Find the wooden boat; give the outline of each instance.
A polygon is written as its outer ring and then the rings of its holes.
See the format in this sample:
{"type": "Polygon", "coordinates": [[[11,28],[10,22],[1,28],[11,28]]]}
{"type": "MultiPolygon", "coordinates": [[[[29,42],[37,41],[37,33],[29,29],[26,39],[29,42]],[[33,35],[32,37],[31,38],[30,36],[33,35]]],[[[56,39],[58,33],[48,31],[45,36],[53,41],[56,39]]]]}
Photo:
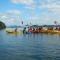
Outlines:
{"type": "Polygon", "coordinates": [[[52,34],[60,34],[60,31],[56,30],[45,30],[41,29],[43,30],[31,30],[28,32],[35,33],[44,33],[49,34],[47,33],[52,34]]]}
{"type": "Polygon", "coordinates": [[[42,33],[54,34],[60,34],[60,31],[56,30],[47,30],[42,33]]]}
{"type": "Polygon", "coordinates": [[[21,31],[16,31],[18,32],[12,31],[5,31],[9,34],[23,34],[23,32],[21,31]]]}

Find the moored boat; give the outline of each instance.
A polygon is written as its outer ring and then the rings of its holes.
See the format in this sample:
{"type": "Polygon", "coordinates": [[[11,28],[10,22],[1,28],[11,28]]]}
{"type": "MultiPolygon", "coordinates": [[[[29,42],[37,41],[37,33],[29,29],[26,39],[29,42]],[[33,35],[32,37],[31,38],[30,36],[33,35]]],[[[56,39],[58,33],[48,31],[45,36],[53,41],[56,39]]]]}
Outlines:
{"type": "Polygon", "coordinates": [[[45,33],[56,34],[60,34],[60,30],[56,29],[58,30],[51,28],[47,29],[49,28],[45,29],[41,28],[31,28],[27,31],[33,33],[45,33]]]}

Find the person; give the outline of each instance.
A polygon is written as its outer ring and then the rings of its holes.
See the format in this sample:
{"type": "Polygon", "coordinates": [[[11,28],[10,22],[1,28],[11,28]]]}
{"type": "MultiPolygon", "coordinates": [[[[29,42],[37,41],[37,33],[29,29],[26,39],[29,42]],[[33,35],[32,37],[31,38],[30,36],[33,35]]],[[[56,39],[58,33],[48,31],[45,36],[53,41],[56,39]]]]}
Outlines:
{"type": "Polygon", "coordinates": [[[32,28],[30,27],[28,30],[28,32],[32,32],[32,28]]]}
{"type": "Polygon", "coordinates": [[[23,30],[23,33],[27,32],[26,31],[26,26],[23,30]]]}
{"type": "Polygon", "coordinates": [[[16,27],[15,32],[17,32],[17,28],[16,27]]]}

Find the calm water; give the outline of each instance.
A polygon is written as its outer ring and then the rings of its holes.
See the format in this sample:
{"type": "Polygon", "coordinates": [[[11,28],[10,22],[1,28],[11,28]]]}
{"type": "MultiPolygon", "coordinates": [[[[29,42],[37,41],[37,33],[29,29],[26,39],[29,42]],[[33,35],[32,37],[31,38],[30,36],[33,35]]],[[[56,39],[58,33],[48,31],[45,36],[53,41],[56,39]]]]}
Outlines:
{"type": "Polygon", "coordinates": [[[3,31],[0,31],[0,60],[60,60],[60,35],[56,35],[46,34],[26,34],[22,35],[24,34],[20,35],[10,35],[3,31]]]}

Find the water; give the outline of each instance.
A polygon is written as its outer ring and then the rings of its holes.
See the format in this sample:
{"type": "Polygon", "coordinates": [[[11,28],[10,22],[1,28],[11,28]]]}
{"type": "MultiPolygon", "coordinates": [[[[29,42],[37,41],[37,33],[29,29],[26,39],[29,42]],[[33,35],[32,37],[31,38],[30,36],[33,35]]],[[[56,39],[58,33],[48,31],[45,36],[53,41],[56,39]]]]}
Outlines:
{"type": "Polygon", "coordinates": [[[0,31],[0,60],[60,60],[60,35],[56,35],[55,33],[55,35],[47,34],[26,34],[22,35],[24,34],[20,35],[10,35],[8,34],[4,31],[0,31]]]}

